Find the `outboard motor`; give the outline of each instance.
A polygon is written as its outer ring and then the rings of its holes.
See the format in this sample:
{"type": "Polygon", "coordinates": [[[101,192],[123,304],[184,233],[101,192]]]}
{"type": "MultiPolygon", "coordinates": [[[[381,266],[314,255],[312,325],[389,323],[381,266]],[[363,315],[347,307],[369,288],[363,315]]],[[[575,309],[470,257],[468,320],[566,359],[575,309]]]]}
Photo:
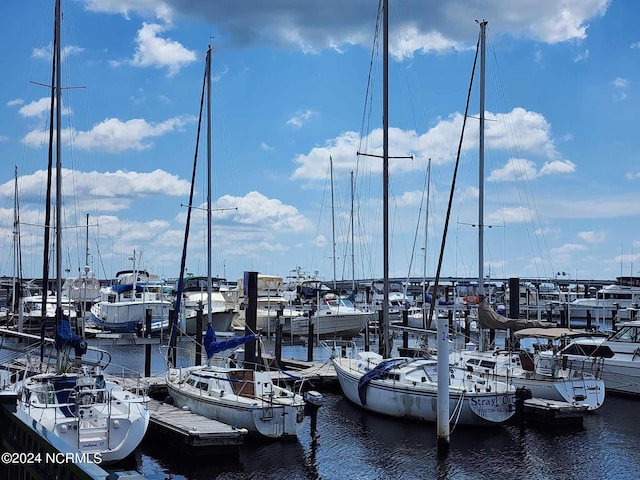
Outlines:
{"type": "Polygon", "coordinates": [[[317,414],[320,407],[325,404],[325,400],[322,395],[322,394],[316,391],[307,391],[304,395],[305,402],[304,411],[304,415],[310,417],[310,431],[312,438],[316,438],[320,435],[317,432],[317,414]]]}
{"type": "Polygon", "coordinates": [[[518,417],[520,424],[520,428],[523,429],[524,427],[524,401],[532,398],[532,391],[524,386],[516,388],[515,397],[516,416],[518,417]]]}

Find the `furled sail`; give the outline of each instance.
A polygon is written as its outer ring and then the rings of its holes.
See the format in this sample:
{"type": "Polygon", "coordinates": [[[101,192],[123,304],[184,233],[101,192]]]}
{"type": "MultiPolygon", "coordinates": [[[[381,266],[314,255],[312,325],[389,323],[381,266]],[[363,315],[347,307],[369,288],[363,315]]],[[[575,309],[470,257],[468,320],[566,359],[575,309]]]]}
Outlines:
{"type": "Polygon", "coordinates": [[[483,296],[478,306],[478,321],[481,328],[488,329],[494,329],[505,330],[510,329],[514,331],[526,328],[546,328],[554,326],[556,325],[550,322],[524,319],[513,319],[497,314],[483,296]]]}

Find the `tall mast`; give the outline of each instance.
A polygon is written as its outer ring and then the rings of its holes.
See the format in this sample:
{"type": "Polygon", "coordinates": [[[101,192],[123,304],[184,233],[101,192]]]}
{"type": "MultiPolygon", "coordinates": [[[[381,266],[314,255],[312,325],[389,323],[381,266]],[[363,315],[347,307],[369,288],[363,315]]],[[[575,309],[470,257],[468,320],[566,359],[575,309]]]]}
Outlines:
{"type": "Polygon", "coordinates": [[[478,269],[478,291],[479,295],[484,295],[484,273],[483,268],[484,260],[483,241],[484,219],[484,140],[485,118],[485,47],[486,28],[487,22],[483,20],[480,24],[480,48],[481,52],[480,73],[480,102],[479,143],[479,199],[478,222],[479,262],[478,269]]]}
{"type": "Polygon", "coordinates": [[[18,167],[15,165],[14,174],[14,228],[13,232],[14,242],[14,261],[12,287],[12,304],[11,309],[15,314],[18,305],[17,301],[19,296],[18,291],[21,291],[22,281],[21,255],[20,240],[19,202],[18,191],[18,167]]]}
{"type": "Polygon", "coordinates": [[[62,276],[61,261],[62,257],[61,236],[62,227],[61,224],[62,217],[61,198],[62,193],[61,138],[61,24],[61,9],[60,0],[56,1],[55,33],[56,39],[55,46],[56,80],[55,82],[56,112],[56,211],[56,303],[57,311],[61,312],[62,280],[62,276]]]}
{"type": "Polygon", "coordinates": [[[211,165],[211,47],[210,45],[207,52],[206,63],[207,111],[207,172],[208,177],[207,190],[207,293],[208,297],[207,306],[207,321],[210,326],[212,323],[212,266],[211,253],[212,243],[211,224],[212,220],[211,197],[212,168],[211,165]]]}
{"type": "Polygon", "coordinates": [[[86,217],[86,222],[85,241],[86,247],[85,262],[85,266],[89,268],[89,259],[90,255],[89,250],[89,215],[87,212],[86,217]]]}
{"type": "Polygon", "coordinates": [[[351,216],[351,250],[352,272],[352,292],[355,292],[355,263],[354,240],[354,174],[351,170],[351,216]]]}
{"type": "Polygon", "coordinates": [[[330,170],[331,192],[331,202],[332,224],[332,247],[333,269],[333,287],[335,291],[337,287],[336,282],[336,251],[335,228],[335,221],[334,198],[333,169],[333,165],[332,156],[330,156],[330,170]]]}
{"type": "Polygon", "coordinates": [[[389,19],[388,6],[388,0],[383,0],[383,312],[382,345],[381,354],[385,357],[389,356],[388,347],[388,341],[389,333],[388,329],[389,321],[389,237],[389,210],[388,187],[389,178],[388,127],[388,72],[388,23],[389,19]]]}
{"type": "Polygon", "coordinates": [[[429,211],[430,189],[431,163],[431,158],[428,159],[427,174],[427,194],[425,216],[424,248],[423,267],[423,287],[422,292],[423,328],[426,329],[428,324],[427,319],[427,312],[425,308],[426,302],[426,295],[427,289],[426,282],[427,260],[428,233],[429,211]]]}

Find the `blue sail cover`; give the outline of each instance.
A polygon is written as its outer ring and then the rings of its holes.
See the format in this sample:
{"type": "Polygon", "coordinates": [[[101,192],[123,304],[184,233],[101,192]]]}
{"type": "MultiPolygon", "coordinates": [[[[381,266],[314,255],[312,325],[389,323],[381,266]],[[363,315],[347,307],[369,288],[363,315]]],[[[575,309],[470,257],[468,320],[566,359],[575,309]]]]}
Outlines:
{"type": "Polygon", "coordinates": [[[407,359],[401,358],[396,358],[382,361],[371,370],[362,376],[358,385],[358,393],[362,406],[366,406],[366,394],[368,385],[371,381],[385,377],[390,370],[402,364],[407,362],[407,359]]]}
{"type": "Polygon", "coordinates": [[[87,343],[82,338],[77,335],[73,334],[71,330],[69,318],[60,312],[57,315],[55,339],[56,350],[60,350],[67,346],[74,348],[75,353],[77,357],[84,355],[87,350],[87,343]]]}
{"type": "Polygon", "coordinates": [[[203,341],[207,355],[207,359],[209,359],[215,354],[238,346],[242,344],[246,343],[255,339],[255,335],[251,334],[241,337],[237,337],[226,340],[217,341],[214,329],[210,323],[209,325],[203,341]]]}

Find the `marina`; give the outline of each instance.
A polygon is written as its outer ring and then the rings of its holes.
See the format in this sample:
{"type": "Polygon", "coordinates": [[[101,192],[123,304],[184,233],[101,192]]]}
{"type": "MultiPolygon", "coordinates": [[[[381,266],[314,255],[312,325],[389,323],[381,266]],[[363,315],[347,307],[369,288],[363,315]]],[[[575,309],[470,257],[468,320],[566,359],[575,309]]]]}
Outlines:
{"type": "MultiPolygon", "coordinates": [[[[45,156],[13,170],[1,193],[14,204],[2,210],[2,234],[11,244],[0,280],[0,479],[180,480],[502,479],[640,478],[638,403],[640,399],[640,278],[632,266],[637,254],[613,254],[612,233],[629,234],[591,220],[603,213],[579,197],[586,186],[583,157],[590,146],[577,127],[554,116],[554,133],[544,113],[500,104],[502,81],[485,69],[497,56],[487,49],[488,10],[469,9],[479,30],[474,50],[466,26],[450,23],[438,5],[382,0],[367,7],[339,12],[352,31],[328,30],[332,17],[298,5],[300,18],[278,25],[283,6],[271,5],[268,26],[245,31],[251,20],[215,3],[208,6],[225,20],[205,16],[199,1],[158,6],[151,24],[149,5],[120,12],[127,21],[143,19],[133,57],[115,47],[134,30],[99,46],[69,34],[71,11],[80,13],[83,32],[94,18],[118,10],[102,3],[52,1],[53,40],[48,47],[31,47],[33,59],[51,70],[32,69],[30,83],[50,89],[40,100],[13,97],[7,104],[26,118],[23,144],[45,156]],[[273,64],[263,74],[259,96],[279,101],[264,115],[236,115],[245,121],[228,134],[221,99],[254,76],[292,40],[310,62],[296,66],[310,78],[285,91],[288,77],[299,77],[284,61],[273,85],[273,64]],[[319,89],[311,89],[318,58],[328,46],[352,75],[367,79],[361,128],[346,109],[328,106],[319,89]],[[92,59],[88,83],[110,93],[116,112],[99,110],[104,122],[77,129],[66,122],[80,117],[69,75],[84,71],[67,65],[76,51],[92,59]],[[400,115],[398,106],[411,104],[421,96],[400,87],[396,68],[408,60],[429,95],[426,131],[400,115]],[[201,18],[209,30],[201,87],[191,68],[202,55],[166,35],[182,18],[201,18]],[[142,88],[119,105],[127,84],[101,69],[106,65],[127,75],[132,67],[168,70],[142,88]],[[259,37],[263,56],[243,59],[254,40],[259,37]],[[73,151],[93,149],[100,157],[89,175],[90,159],[73,151]],[[243,144],[239,163],[221,144],[243,144]],[[275,158],[291,158],[287,172],[275,170],[275,158]],[[345,187],[349,176],[349,207],[334,184],[345,187]],[[148,153],[155,171],[138,172],[148,153]],[[457,64],[438,65],[450,49],[457,64]],[[519,181],[536,179],[536,194],[519,181]],[[431,56],[428,71],[415,53],[431,56]],[[272,119],[272,128],[258,128],[263,116],[272,119]],[[580,182],[552,183],[562,174],[580,182]],[[432,155],[436,186],[431,207],[432,155]],[[509,227],[501,239],[488,229],[509,227]],[[421,256],[422,277],[412,272],[421,256]],[[575,135],[585,151],[570,147],[575,135]],[[323,214],[330,209],[331,234],[323,214]],[[371,46],[369,61],[359,49],[371,46]],[[240,183],[232,169],[242,168],[240,183]]],[[[551,66],[553,44],[585,39],[589,21],[597,25],[611,1],[599,7],[549,9],[574,25],[523,14],[516,23],[501,11],[495,20],[499,35],[539,44],[535,65],[551,66]]],[[[556,105],[551,95],[540,102],[535,91],[516,88],[521,82],[508,81],[514,96],[550,112],[556,105]]],[[[333,75],[348,71],[342,64],[321,74],[332,94],[349,84],[333,75]]],[[[620,76],[610,83],[623,101],[631,82],[620,76]]],[[[11,149],[19,135],[0,131],[0,136],[11,149]]],[[[233,111],[252,96],[243,88],[233,111]]],[[[567,97],[562,113],[580,111],[567,97]]],[[[17,72],[27,71],[16,56],[10,59],[17,72]]],[[[526,72],[524,57],[513,71],[526,72]]],[[[578,70],[574,78],[596,78],[578,70]]]]}

